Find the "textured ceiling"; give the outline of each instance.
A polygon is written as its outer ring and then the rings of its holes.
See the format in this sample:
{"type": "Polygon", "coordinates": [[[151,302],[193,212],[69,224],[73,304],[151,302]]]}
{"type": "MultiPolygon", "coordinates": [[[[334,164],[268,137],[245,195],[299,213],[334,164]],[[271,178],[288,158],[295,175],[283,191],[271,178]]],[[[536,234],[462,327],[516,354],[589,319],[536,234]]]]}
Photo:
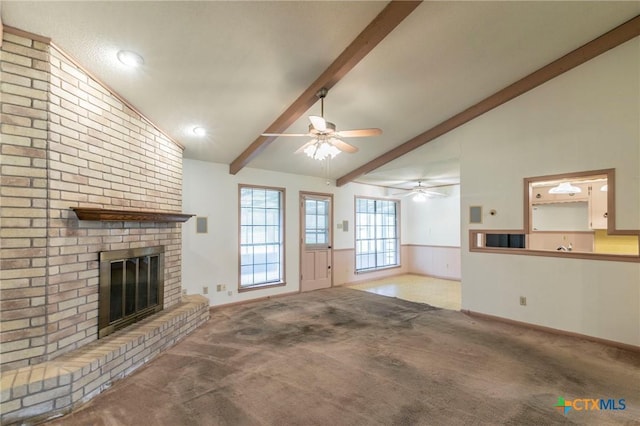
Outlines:
{"type": "MultiPolygon", "coordinates": [[[[4,24],[51,38],[54,42],[185,147],[185,157],[229,164],[271,124],[333,61],[386,5],[382,2],[353,1],[226,2],[222,1],[36,2],[4,0],[1,13],[4,24]],[[123,69],[114,56],[119,49],[135,50],[145,58],[144,66],[133,71],[123,69]],[[207,136],[198,139],[191,131],[196,124],[207,129],[207,136]]],[[[331,161],[328,170],[306,156],[292,154],[307,139],[277,138],[248,166],[297,174],[340,177],[475,103],[640,13],[640,2],[451,2],[424,2],[330,91],[325,101],[325,117],[342,129],[381,127],[384,132],[382,136],[348,140],[361,149],[357,154],[341,154],[331,161]]],[[[451,143],[445,147],[435,141],[358,179],[362,182],[411,188],[419,178],[433,185],[459,182],[459,147],[451,143]]],[[[288,132],[306,132],[308,122],[304,117],[292,125],[288,132]]],[[[319,103],[307,112],[319,116],[319,103]]]]}

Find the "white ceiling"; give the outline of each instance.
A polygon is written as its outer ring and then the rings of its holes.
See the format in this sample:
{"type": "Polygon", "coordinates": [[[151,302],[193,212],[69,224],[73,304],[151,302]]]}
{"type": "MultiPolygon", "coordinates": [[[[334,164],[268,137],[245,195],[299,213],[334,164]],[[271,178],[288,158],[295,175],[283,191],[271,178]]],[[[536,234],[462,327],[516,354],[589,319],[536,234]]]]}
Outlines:
{"type": "MultiPolygon", "coordinates": [[[[3,24],[52,38],[54,42],[186,148],[184,157],[229,164],[254,141],[331,63],[387,4],[379,1],[257,1],[30,2],[5,0],[1,3],[3,24]],[[144,65],[134,71],[123,69],[114,55],[121,49],[136,51],[144,57],[144,65]],[[207,136],[199,139],[191,131],[196,124],[207,129],[207,136]]],[[[331,161],[328,172],[318,162],[292,152],[307,141],[303,138],[278,138],[248,165],[252,167],[306,175],[340,177],[640,13],[640,2],[591,2],[575,1],[531,2],[444,1],[423,3],[330,91],[325,101],[325,116],[340,129],[382,127],[382,136],[347,140],[361,149],[357,154],[341,154],[331,161]]],[[[409,188],[422,178],[427,186],[459,182],[459,146],[439,146],[435,141],[357,179],[361,182],[409,188]]],[[[301,118],[287,131],[298,133],[307,131],[307,119],[301,118]]],[[[307,114],[319,115],[319,102],[307,114]]]]}

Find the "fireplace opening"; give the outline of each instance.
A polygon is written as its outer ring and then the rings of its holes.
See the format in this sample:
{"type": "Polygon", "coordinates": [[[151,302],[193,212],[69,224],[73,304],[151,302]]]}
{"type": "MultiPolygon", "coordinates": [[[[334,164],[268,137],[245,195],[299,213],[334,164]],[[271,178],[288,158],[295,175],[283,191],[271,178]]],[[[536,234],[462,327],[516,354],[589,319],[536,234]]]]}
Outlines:
{"type": "Polygon", "coordinates": [[[164,246],[151,247],[100,252],[99,305],[98,321],[99,325],[98,338],[102,338],[114,332],[161,310],[163,306],[164,290],[164,246]]]}

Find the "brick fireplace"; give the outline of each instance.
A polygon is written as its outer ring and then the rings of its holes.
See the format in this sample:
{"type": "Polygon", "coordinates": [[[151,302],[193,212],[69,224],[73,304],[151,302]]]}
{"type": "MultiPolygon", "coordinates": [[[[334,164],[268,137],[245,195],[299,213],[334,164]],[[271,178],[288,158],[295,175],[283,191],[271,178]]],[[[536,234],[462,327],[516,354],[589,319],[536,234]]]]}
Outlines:
{"type": "Polygon", "coordinates": [[[157,353],[156,348],[134,361],[132,352],[140,345],[131,344],[121,329],[112,338],[124,346],[106,351],[98,347],[100,253],[163,246],[163,313],[165,320],[178,325],[168,338],[162,334],[168,326],[155,323],[154,315],[131,328],[145,327],[145,339],[135,338],[136,342],[151,345],[156,334],[164,347],[178,340],[208,317],[208,304],[197,298],[181,298],[181,223],[162,218],[180,214],[182,199],[182,148],[65,54],[46,38],[5,27],[1,49],[2,112],[1,169],[2,207],[0,212],[2,277],[0,298],[1,326],[2,414],[23,412],[24,417],[62,410],[88,397],[115,378],[120,377],[157,353]],[[116,209],[133,212],[160,213],[158,217],[81,220],[74,210],[79,208],[116,209]],[[115,372],[112,360],[120,356],[129,363],[115,372]],[[45,377],[54,365],[62,371],[53,382],[45,377]],[[86,348],[94,348],[98,355],[92,360],[86,359],[86,348]],[[75,367],[61,365],[60,360],[75,360],[75,367]],[[76,357],[80,352],[87,365],[80,367],[76,357]],[[86,383],[83,378],[100,370],[86,383]],[[33,373],[44,367],[43,373],[33,373]]]}

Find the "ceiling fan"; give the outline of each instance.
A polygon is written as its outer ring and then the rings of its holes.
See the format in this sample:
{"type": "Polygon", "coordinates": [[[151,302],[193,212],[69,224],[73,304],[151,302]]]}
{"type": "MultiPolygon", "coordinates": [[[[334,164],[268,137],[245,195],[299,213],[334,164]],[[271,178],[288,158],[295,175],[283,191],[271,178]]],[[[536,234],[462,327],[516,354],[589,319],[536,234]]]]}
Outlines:
{"type": "Polygon", "coordinates": [[[358,151],[358,148],[343,141],[342,138],[365,137],[380,135],[383,131],[378,128],[359,129],[338,131],[335,124],[324,119],[324,100],[329,90],[323,87],[316,95],[321,100],[321,116],[308,116],[310,122],[308,133],[263,133],[262,136],[293,137],[311,137],[312,139],[298,149],[295,153],[299,153],[303,152],[313,159],[322,160],[328,157],[333,158],[341,152],[354,153],[358,151]]]}
{"type": "Polygon", "coordinates": [[[393,193],[395,194],[391,194],[395,196],[399,195],[403,197],[414,195],[413,196],[412,200],[418,202],[424,202],[427,198],[436,197],[442,197],[446,195],[442,193],[437,191],[430,190],[422,185],[422,181],[418,181],[417,185],[414,188],[407,192],[393,193]]]}

